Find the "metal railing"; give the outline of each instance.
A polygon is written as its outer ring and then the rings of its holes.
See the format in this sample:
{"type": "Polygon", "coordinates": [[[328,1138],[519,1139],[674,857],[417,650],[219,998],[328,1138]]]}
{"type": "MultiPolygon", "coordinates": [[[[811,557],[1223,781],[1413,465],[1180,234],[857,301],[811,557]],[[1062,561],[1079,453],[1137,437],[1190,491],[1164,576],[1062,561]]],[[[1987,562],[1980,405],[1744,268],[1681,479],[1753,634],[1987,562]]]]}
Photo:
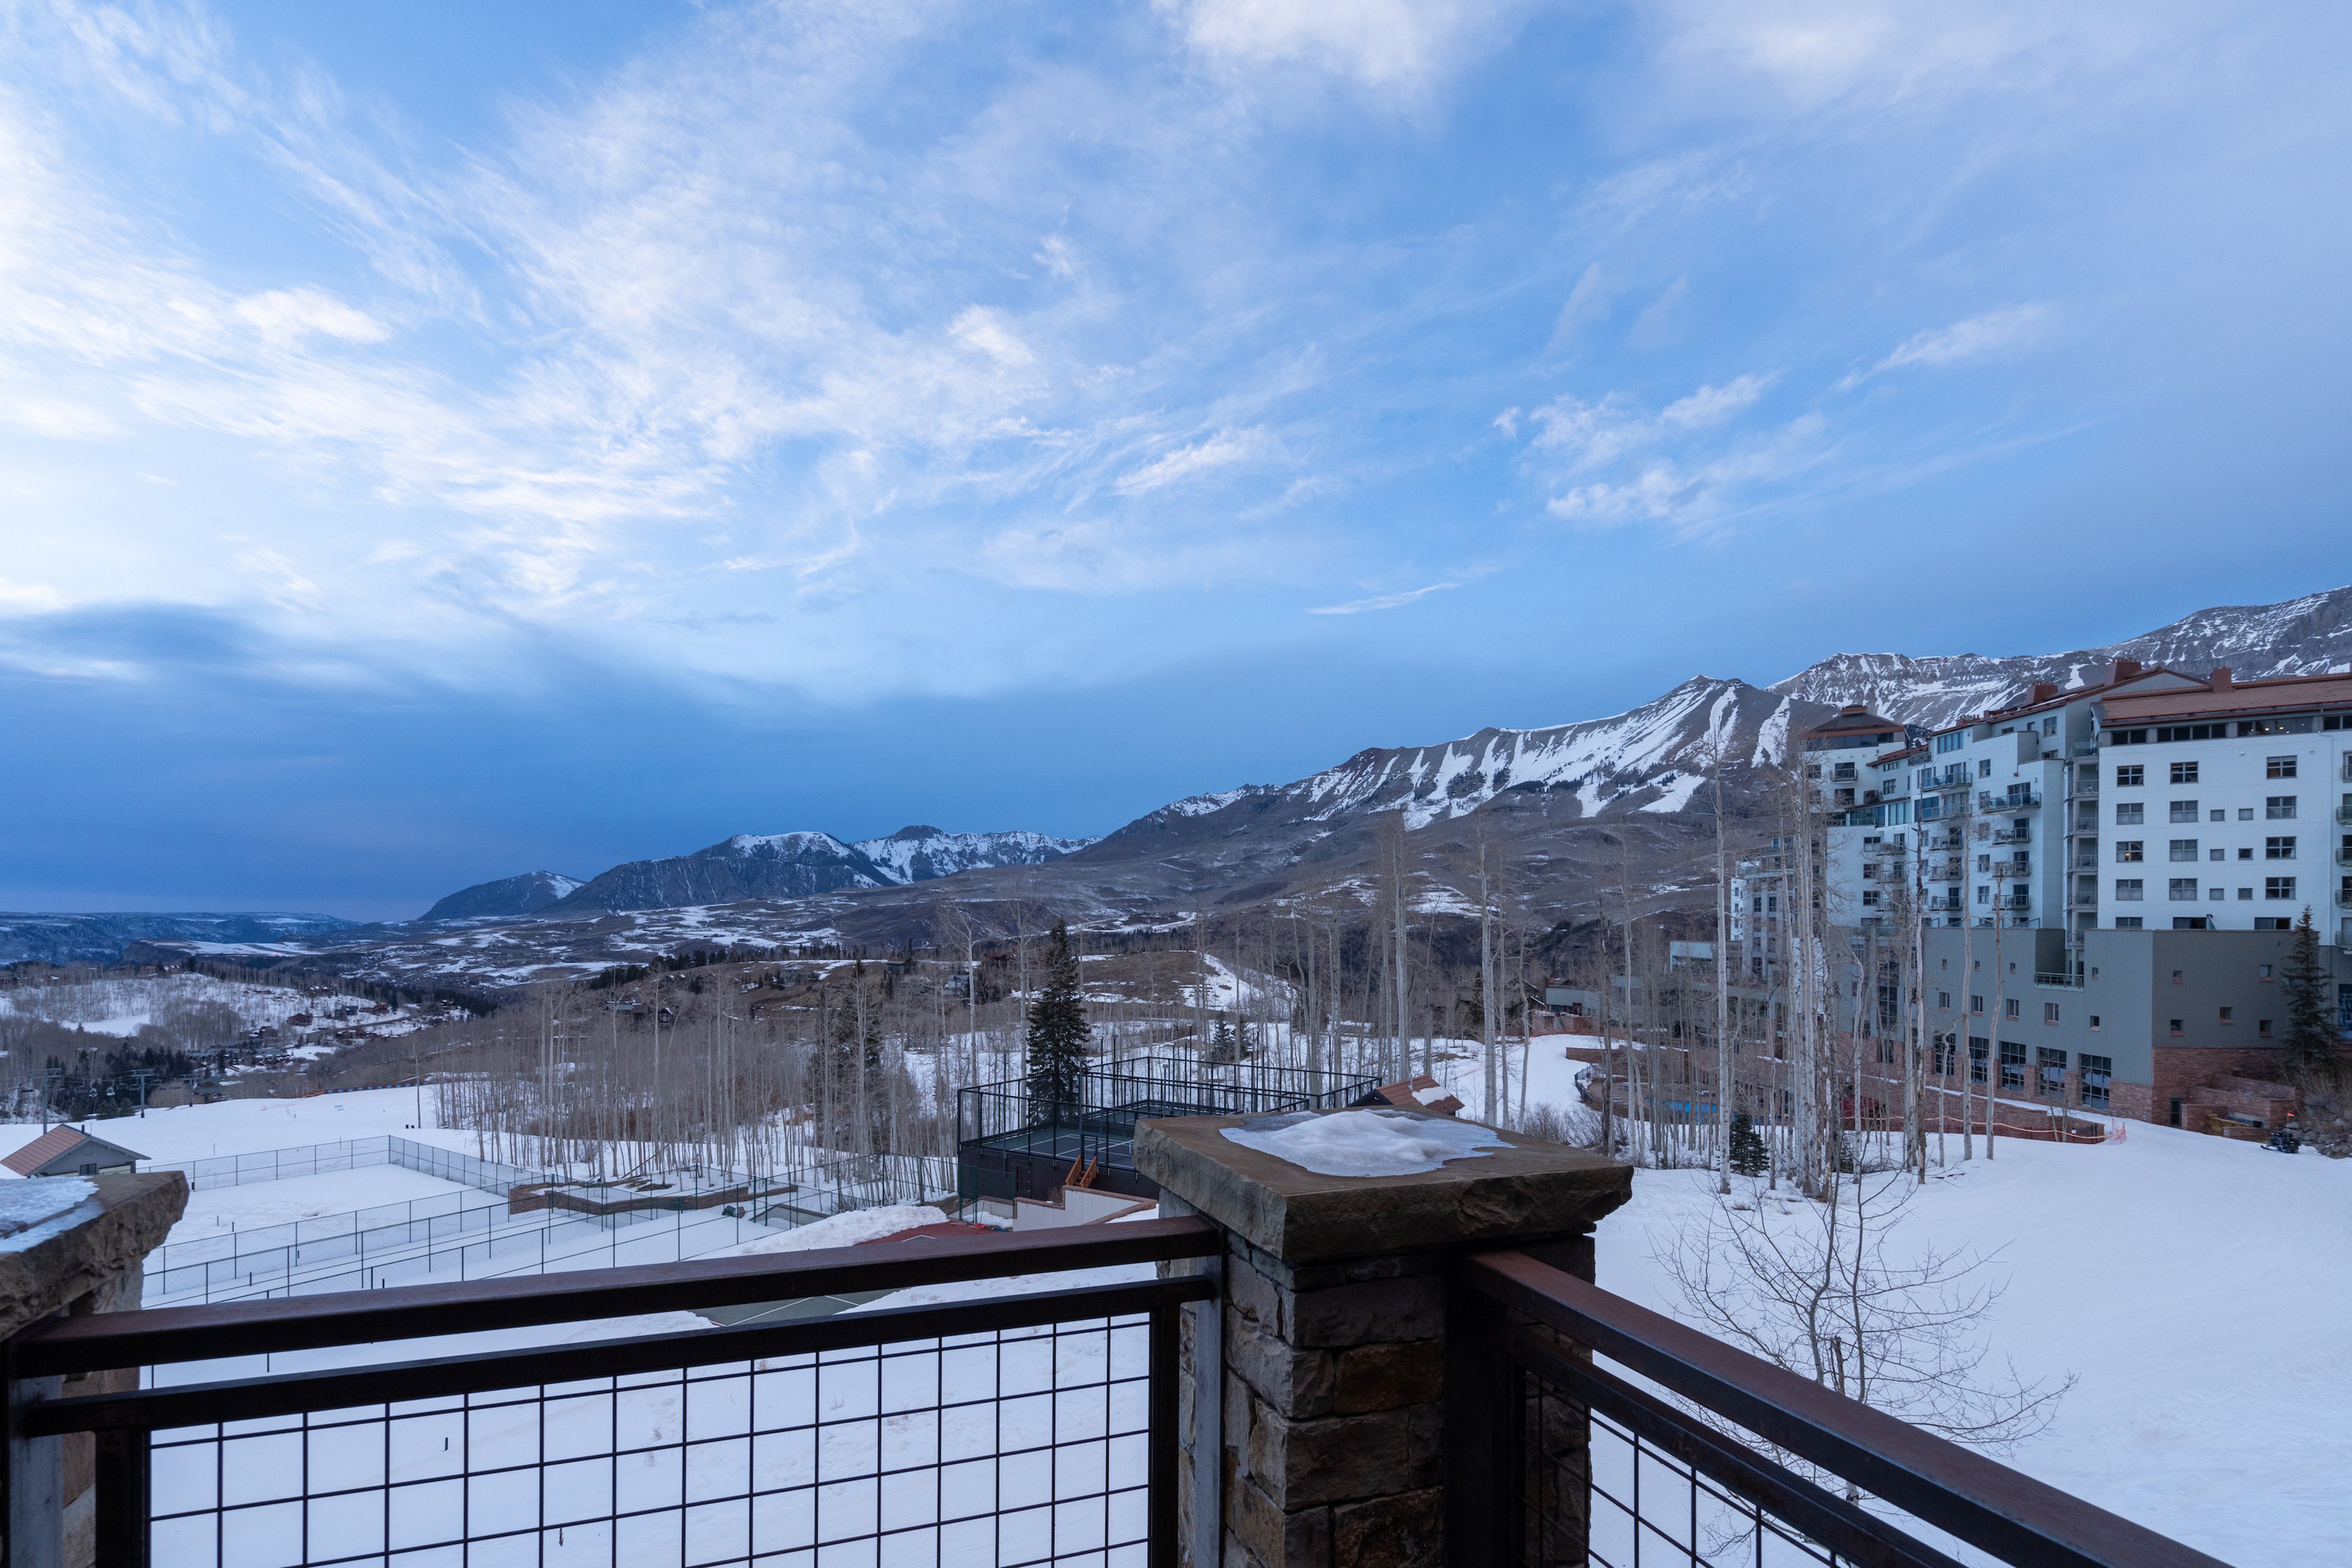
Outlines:
{"type": "MultiPolygon", "coordinates": [[[[1244,1063],[1205,1064],[1187,1058],[1133,1058],[1085,1073],[1076,1104],[1051,1107],[1033,1106],[1023,1079],[968,1087],[957,1089],[959,1178],[965,1198],[1025,1196],[1020,1178],[1027,1168],[1059,1178],[1064,1167],[1131,1173],[1133,1131],[1138,1119],[1192,1115],[1261,1115],[1351,1107],[1370,1095],[1380,1080],[1369,1076],[1244,1063]]],[[[1111,1191],[1153,1190],[1114,1180],[1104,1184],[1111,1191]]]]}
{"type": "Polygon", "coordinates": [[[1981,812],[1996,815],[2033,810],[2042,805],[2042,797],[2037,792],[2031,792],[2018,795],[1993,795],[1987,792],[1980,792],[1978,809],[1981,812]]]}
{"type": "Polygon", "coordinates": [[[2034,984],[2039,986],[2082,988],[2084,984],[2084,975],[2079,971],[2063,972],[2037,972],[2034,976],[2034,984]]]}
{"type": "Polygon", "coordinates": [[[1957,1568],[1956,1559],[1931,1540],[1939,1531],[2005,1564],[2104,1568],[2222,1568],[2215,1559],[1514,1251],[1469,1257],[1457,1266],[1447,1349],[1447,1559],[1460,1564],[1591,1563],[1596,1568],[1805,1563],[1957,1568]],[[1647,1380],[1672,1397],[1638,1386],[1606,1363],[1647,1380]]]}
{"type": "Polygon", "coordinates": [[[1215,1256],[1223,1237],[1202,1220],[1181,1219],[851,1247],[506,1281],[44,1321],[8,1346],[18,1382],[142,1368],[140,1389],[62,1397],[12,1390],[23,1436],[95,1435],[96,1568],[192,1563],[314,1564],[393,1560],[578,1563],[824,1561],[1172,1565],[1176,1553],[1178,1313],[1217,1291],[1207,1272],[794,1320],[766,1316],[728,1327],[595,1340],[571,1327],[540,1345],[257,1375],[210,1376],[257,1356],[356,1349],[457,1332],[583,1324],[655,1311],[719,1309],[1215,1256]]]}

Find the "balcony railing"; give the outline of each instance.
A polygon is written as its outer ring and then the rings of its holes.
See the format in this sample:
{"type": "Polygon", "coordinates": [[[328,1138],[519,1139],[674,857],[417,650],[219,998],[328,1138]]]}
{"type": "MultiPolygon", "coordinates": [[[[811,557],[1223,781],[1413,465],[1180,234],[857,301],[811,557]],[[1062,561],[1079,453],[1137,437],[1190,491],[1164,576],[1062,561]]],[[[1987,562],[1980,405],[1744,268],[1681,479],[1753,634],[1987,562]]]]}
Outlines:
{"type": "Polygon", "coordinates": [[[2021,823],[2011,827],[1999,830],[1990,835],[1991,843],[2006,845],[2021,845],[2032,842],[2032,835],[2029,825],[2021,823]]]}
{"type": "Polygon", "coordinates": [[[2037,972],[2034,976],[2034,984],[2038,986],[2049,986],[2073,988],[2082,988],[2084,984],[2084,977],[2079,971],[2072,972],[2037,972]]]}
{"type": "Polygon", "coordinates": [[[1471,1341],[1449,1347],[1446,1395],[1447,1562],[1468,1566],[1584,1563],[1612,1568],[1646,1563],[1887,1564],[1906,1568],[1955,1568],[1955,1559],[1915,1535],[1918,1522],[1949,1533],[1999,1563],[2151,1568],[2222,1568],[2215,1560],[1515,1251],[1472,1256],[1456,1267],[1461,1305],[1448,1330],[1471,1341]],[[1833,1490],[1767,1457],[1767,1445],[1832,1479],[1833,1490]],[[1631,1372],[1683,1403],[1673,1403],[1613,1370],[1631,1372]]]}
{"type": "MultiPolygon", "coordinates": [[[[366,1347],[459,1332],[591,1323],[654,1311],[776,1306],[936,1285],[1217,1258],[1230,1239],[1209,1221],[1185,1217],[208,1307],[49,1318],[9,1342],[16,1438],[94,1435],[96,1568],[398,1561],[542,1563],[825,1562],[1174,1568],[1183,1549],[1180,1457],[1187,1442],[1214,1441],[1217,1387],[1197,1384],[1190,1418],[1180,1397],[1183,1310],[1220,1295],[1214,1267],[1111,1282],[797,1318],[774,1311],[728,1326],[198,1381],[206,1361],[366,1347]],[[42,1380],[135,1369],[144,1387],[58,1397],[42,1380]]],[[[1744,1562],[1952,1568],[1920,1535],[1940,1530],[1999,1563],[2116,1568],[2222,1568],[2211,1558],[1528,1257],[1504,1249],[1451,1258],[1440,1453],[1447,1562],[1481,1568],[1543,1563],[1744,1562]]],[[[1217,1464],[1193,1465],[1195,1542],[1236,1516],[1217,1464]]],[[[1216,1356],[1213,1305],[1195,1325],[1194,1348],[1216,1356]]]]}
{"type": "Polygon", "coordinates": [[[2031,791],[2020,795],[1993,795],[1989,793],[1980,793],[1978,809],[1983,813],[1997,815],[2011,812],[2023,812],[2038,808],[2042,802],[2039,794],[2031,791]]]}
{"type": "Polygon", "coordinates": [[[1218,1291],[1206,1272],[820,1317],[772,1313],[727,1327],[214,1381],[176,1382],[191,1363],[676,1310],[856,1298],[920,1285],[1213,1257],[1225,1244],[1213,1226],[1192,1218],[891,1244],[504,1280],[53,1320],[20,1334],[10,1348],[18,1379],[133,1367],[150,1369],[143,1389],[19,1404],[26,1435],[95,1434],[97,1568],[215,1562],[310,1563],[446,1552],[449,1561],[739,1563],[778,1551],[937,1563],[1090,1560],[1167,1568],[1177,1561],[1178,1311],[1218,1291]]]}

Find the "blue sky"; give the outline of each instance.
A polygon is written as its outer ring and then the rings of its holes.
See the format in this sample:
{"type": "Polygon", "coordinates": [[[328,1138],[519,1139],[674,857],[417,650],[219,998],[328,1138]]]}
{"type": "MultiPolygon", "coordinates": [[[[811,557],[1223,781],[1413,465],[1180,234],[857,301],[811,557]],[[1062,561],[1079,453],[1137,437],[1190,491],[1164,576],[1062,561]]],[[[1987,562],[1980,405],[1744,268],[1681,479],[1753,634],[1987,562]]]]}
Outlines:
{"type": "Polygon", "coordinates": [[[543,866],[579,874],[751,829],[884,833],[908,821],[1097,833],[1184,793],[1303,774],[1360,748],[1616,711],[1700,670],[1769,681],[1840,648],[2013,653],[2106,641],[2212,603],[2263,602],[2345,582],[2348,18],[2327,5],[1519,5],[1481,0],[1172,0],[1106,5],[140,5],[0,2],[0,907],[295,908],[395,917],[460,884],[543,866]]]}

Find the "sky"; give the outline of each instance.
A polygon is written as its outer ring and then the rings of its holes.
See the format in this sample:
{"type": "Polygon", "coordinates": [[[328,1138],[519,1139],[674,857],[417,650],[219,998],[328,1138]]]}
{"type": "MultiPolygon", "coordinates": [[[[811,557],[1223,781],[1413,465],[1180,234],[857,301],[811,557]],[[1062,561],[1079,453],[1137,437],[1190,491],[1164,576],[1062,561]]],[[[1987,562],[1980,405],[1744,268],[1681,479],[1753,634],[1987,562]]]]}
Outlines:
{"type": "Polygon", "coordinates": [[[1363,749],[1622,711],[1699,672],[1769,682],[1837,650],[2012,654],[2102,644],[2214,604],[2269,602],[2352,581],[2345,412],[2352,11],[2316,4],[1539,4],[1530,0],[1107,0],[1096,5],[138,3],[0,0],[0,908],[299,910],[396,919],[467,883],[541,868],[579,875],[751,831],[877,836],[908,823],[1096,835],[1192,792],[1299,777],[1363,749]]]}

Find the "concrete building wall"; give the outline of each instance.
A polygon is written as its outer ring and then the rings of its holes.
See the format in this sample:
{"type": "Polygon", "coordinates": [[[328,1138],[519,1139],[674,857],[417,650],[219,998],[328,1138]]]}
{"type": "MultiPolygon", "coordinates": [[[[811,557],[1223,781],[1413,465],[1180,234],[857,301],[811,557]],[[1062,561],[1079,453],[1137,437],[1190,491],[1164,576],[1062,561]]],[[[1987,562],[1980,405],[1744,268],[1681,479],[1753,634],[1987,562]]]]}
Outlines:
{"type": "MultiPolygon", "coordinates": [[[[1991,1043],[1995,1082],[2001,1042],[2024,1047],[2027,1081],[2022,1098],[2041,1100],[2038,1051],[2047,1048],[2064,1052],[2068,1088],[2057,1103],[2081,1106],[2083,1057],[2105,1057],[2112,1064],[2111,1112],[2166,1121],[2169,1100],[2219,1075],[2273,1076],[2281,1065],[2285,1008],[2280,976],[2294,939],[2292,931],[2100,930],[2084,933],[2081,984],[2049,984],[2062,970],[2043,966],[2062,932],[2002,931],[1997,957],[1992,930],[1937,928],[1927,932],[1927,985],[1930,1029],[1959,1038],[1980,1037],[1991,1043]],[[2018,1002],[2017,1017],[2002,1016],[2009,1000],[2018,1002]],[[1970,996],[1983,998],[1983,1012],[1970,1011],[1970,996]]],[[[2352,970],[2340,948],[2324,947],[2337,985],[2352,984],[2352,970]]]]}

